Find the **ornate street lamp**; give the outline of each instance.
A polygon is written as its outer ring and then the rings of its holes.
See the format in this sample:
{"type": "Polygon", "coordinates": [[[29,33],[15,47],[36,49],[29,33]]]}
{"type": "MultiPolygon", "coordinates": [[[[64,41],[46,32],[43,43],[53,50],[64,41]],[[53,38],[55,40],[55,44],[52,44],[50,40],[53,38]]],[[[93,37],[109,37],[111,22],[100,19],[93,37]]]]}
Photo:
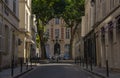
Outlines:
{"type": "Polygon", "coordinates": [[[90,4],[91,2],[91,6],[94,6],[95,2],[95,0],[91,0],[90,4]]]}
{"type": "Polygon", "coordinates": [[[55,39],[56,42],[54,46],[54,54],[57,60],[58,63],[58,58],[60,54],[60,44],[58,42],[58,36],[56,36],[56,41],[55,39]]]}

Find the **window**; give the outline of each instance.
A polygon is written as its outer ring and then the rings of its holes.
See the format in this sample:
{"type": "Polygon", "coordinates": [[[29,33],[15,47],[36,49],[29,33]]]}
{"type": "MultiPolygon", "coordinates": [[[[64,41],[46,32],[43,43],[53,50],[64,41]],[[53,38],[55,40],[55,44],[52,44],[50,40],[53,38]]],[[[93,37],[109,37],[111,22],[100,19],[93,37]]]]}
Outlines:
{"type": "Polygon", "coordinates": [[[7,7],[4,7],[4,11],[7,16],[9,16],[9,11],[7,7]]]}
{"type": "Polygon", "coordinates": [[[70,29],[68,28],[66,28],[66,39],[70,39],[70,29]]]}
{"type": "Polygon", "coordinates": [[[2,34],[2,23],[0,21],[0,37],[2,34]]]}
{"type": "Polygon", "coordinates": [[[117,21],[117,27],[116,25],[117,32],[120,32],[120,17],[117,21]]]}
{"type": "Polygon", "coordinates": [[[55,29],[55,37],[59,38],[59,29],[55,29]]]}
{"type": "Polygon", "coordinates": [[[103,1],[102,6],[102,12],[103,18],[106,14],[106,3],[107,2],[103,1]]]}
{"type": "Polygon", "coordinates": [[[13,12],[16,13],[16,0],[13,0],[13,12]]]}
{"type": "Polygon", "coordinates": [[[46,34],[48,38],[49,36],[49,30],[48,28],[46,34]]]}
{"type": "Polygon", "coordinates": [[[57,17],[55,20],[55,24],[59,24],[59,19],[57,17]]]}
{"type": "Polygon", "coordinates": [[[51,28],[51,39],[53,39],[53,28],[51,28]]]}
{"type": "Polygon", "coordinates": [[[105,39],[105,28],[103,26],[101,29],[101,38],[103,42],[105,39]]]}
{"type": "Polygon", "coordinates": [[[9,37],[10,39],[9,35],[10,37],[9,33],[9,29],[7,25],[5,25],[5,53],[8,53],[9,49],[9,43],[10,45],[9,40],[10,40],[9,37]]]}
{"type": "Polygon", "coordinates": [[[28,31],[28,13],[26,13],[26,28],[28,31]]]}
{"type": "Polygon", "coordinates": [[[0,53],[2,49],[2,23],[0,21],[0,53]]]}
{"type": "Polygon", "coordinates": [[[8,0],[5,0],[5,3],[8,4],[9,3],[8,0]]]}
{"type": "Polygon", "coordinates": [[[110,8],[111,10],[114,6],[114,0],[110,0],[110,8]]]}
{"type": "Polygon", "coordinates": [[[64,55],[64,59],[69,59],[70,46],[70,44],[65,44],[65,48],[64,55]]]}

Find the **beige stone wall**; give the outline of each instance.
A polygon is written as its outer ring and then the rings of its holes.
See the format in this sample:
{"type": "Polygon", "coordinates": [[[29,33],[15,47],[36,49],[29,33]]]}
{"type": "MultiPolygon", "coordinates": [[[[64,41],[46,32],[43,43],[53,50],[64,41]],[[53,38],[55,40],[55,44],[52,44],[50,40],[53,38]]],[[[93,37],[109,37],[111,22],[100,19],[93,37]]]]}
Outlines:
{"type": "Polygon", "coordinates": [[[19,47],[19,51],[18,49],[19,53],[19,56],[18,54],[19,58],[23,58],[24,60],[24,62],[26,62],[26,58],[29,59],[30,57],[30,51],[31,45],[33,41],[32,42],[32,37],[31,33],[32,35],[31,26],[31,0],[19,0],[19,17],[20,19],[19,28],[21,32],[19,36],[20,40],[21,38],[22,43],[19,47]]]}
{"type": "Polygon", "coordinates": [[[97,48],[96,50],[97,52],[97,57],[98,61],[97,59],[98,64],[99,64],[103,67],[105,67],[106,63],[105,62],[107,59],[109,63],[109,67],[111,68],[115,68],[120,69],[120,62],[118,61],[120,53],[118,52],[120,51],[119,48],[120,44],[119,46],[119,41],[115,38],[117,38],[116,33],[117,35],[116,30],[117,30],[116,27],[116,21],[117,21],[116,17],[120,15],[120,4],[119,0],[114,1],[116,2],[111,2],[111,5],[110,2],[111,1],[113,0],[102,1],[100,4],[99,0],[97,0],[96,3],[96,22],[101,21],[97,27],[95,28],[95,32],[97,37],[96,40],[97,40],[96,42],[97,46],[96,44],[97,48]],[[105,42],[103,46],[103,43],[101,41],[102,37],[101,39],[101,28],[104,27],[105,29],[105,42]],[[109,24],[107,23],[112,22],[113,24],[112,33],[113,35],[111,39],[110,36],[108,26],[109,24]],[[106,7],[102,7],[105,3],[106,7]],[[112,41],[110,40],[113,39],[112,41]]]}
{"type": "Polygon", "coordinates": [[[9,1],[8,4],[3,1],[5,0],[1,0],[0,3],[0,24],[1,22],[0,27],[0,34],[1,32],[0,37],[0,51],[2,55],[1,56],[0,67],[4,68],[9,67],[10,67],[11,61],[14,54],[14,61],[15,65],[17,62],[17,58],[18,46],[18,41],[17,43],[18,38],[18,34],[19,30],[18,32],[19,28],[18,30],[19,25],[18,12],[19,14],[18,9],[18,1],[16,1],[16,12],[13,11],[13,0],[9,1]]]}

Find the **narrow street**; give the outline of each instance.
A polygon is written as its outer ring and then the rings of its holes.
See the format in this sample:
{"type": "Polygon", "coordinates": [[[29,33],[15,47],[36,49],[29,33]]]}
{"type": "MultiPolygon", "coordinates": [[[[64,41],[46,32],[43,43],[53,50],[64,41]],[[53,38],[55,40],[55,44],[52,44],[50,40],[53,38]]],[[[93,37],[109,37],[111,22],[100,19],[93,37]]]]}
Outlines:
{"type": "Polygon", "coordinates": [[[90,74],[89,73],[82,70],[78,67],[74,65],[70,64],[46,64],[38,66],[35,70],[34,68],[34,70],[27,73],[23,76],[19,78],[99,78],[97,77],[96,77],[90,74]]]}

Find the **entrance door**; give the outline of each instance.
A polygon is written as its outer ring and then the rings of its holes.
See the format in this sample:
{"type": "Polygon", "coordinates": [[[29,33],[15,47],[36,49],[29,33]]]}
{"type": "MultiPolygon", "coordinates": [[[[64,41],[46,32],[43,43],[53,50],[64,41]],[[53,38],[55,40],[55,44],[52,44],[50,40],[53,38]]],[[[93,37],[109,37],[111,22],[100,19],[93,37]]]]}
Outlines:
{"type": "Polygon", "coordinates": [[[56,54],[60,55],[60,44],[59,43],[55,43],[54,48],[54,56],[56,54]]]}

